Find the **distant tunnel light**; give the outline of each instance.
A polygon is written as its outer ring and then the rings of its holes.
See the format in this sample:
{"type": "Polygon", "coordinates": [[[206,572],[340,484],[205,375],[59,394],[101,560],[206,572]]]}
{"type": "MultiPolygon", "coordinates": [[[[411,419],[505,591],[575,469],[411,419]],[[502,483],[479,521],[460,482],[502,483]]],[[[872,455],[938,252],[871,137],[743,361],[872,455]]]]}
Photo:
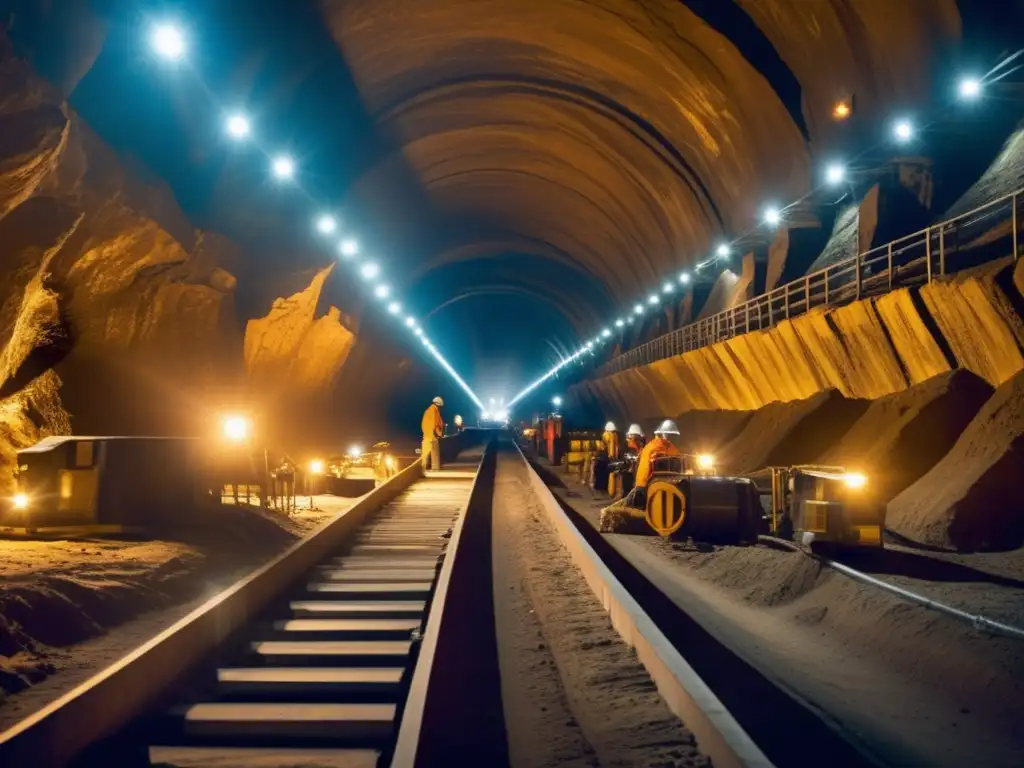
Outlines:
{"type": "Polygon", "coordinates": [[[763,215],[763,219],[766,224],[773,226],[778,225],[781,220],[781,213],[777,207],[770,206],[765,209],[763,215]]]}
{"type": "Polygon", "coordinates": [[[912,123],[907,119],[900,119],[894,123],[893,132],[895,138],[899,143],[904,143],[910,140],[914,134],[914,128],[912,123]]]}
{"type": "Polygon", "coordinates": [[[24,510],[28,508],[29,504],[29,497],[24,493],[16,493],[12,499],[12,504],[15,509],[24,510]]]}
{"type": "Polygon", "coordinates": [[[610,330],[611,329],[607,328],[603,329],[601,333],[602,337],[609,338],[612,334],[610,330]]]}
{"type": "Polygon", "coordinates": [[[717,256],[724,258],[730,256],[731,252],[729,245],[723,243],[718,246],[716,250],[717,256]]]}
{"type": "Polygon", "coordinates": [[[563,402],[562,398],[559,396],[554,396],[552,399],[552,403],[556,408],[561,406],[563,402]]]}
{"type": "Polygon", "coordinates": [[[401,310],[401,304],[396,301],[392,301],[388,306],[388,312],[393,315],[397,315],[401,310]]]}
{"type": "Polygon", "coordinates": [[[972,100],[980,96],[982,89],[982,82],[976,77],[967,76],[962,78],[959,83],[958,90],[960,97],[965,100],[972,100]]]}
{"type": "Polygon", "coordinates": [[[345,238],[339,245],[339,250],[342,255],[346,257],[352,257],[356,255],[359,249],[357,241],[351,238],[345,238]]]}
{"type": "Polygon", "coordinates": [[[380,299],[384,299],[388,297],[390,293],[390,287],[386,284],[378,284],[374,289],[374,293],[376,297],[380,299]]]}
{"type": "Polygon", "coordinates": [[[680,283],[685,284],[689,283],[691,278],[688,272],[682,272],[679,277],[680,283]]]}
{"type": "Polygon", "coordinates": [[[405,325],[410,328],[413,328],[416,324],[415,318],[411,316],[407,316],[404,321],[405,325]]]}
{"type": "Polygon", "coordinates": [[[826,170],[826,180],[831,185],[836,185],[840,183],[844,180],[846,173],[845,167],[838,163],[831,163],[826,170]]]}
{"type": "Polygon", "coordinates": [[[659,298],[657,294],[653,294],[648,297],[648,303],[652,305],[658,304],[659,298]]]}
{"type": "Polygon", "coordinates": [[[620,318],[615,321],[615,326],[621,328],[625,325],[624,320],[620,318]]]}
{"type": "Polygon", "coordinates": [[[283,181],[293,179],[295,172],[295,166],[294,161],[289,155],[282,155],[275,157],[272,163],[272,171],[275,178],[283,181]]]}
{"type": "Polygon", "coordinates": [[[639,315],[643,313],[644,309],[642,305],[638,303],[634,307],[634,314],[639,315]]]}
{"type": "Polygon", "coordinates": [[[379,265],[373,262],[369,262],[360,267],[360,273],[364,279],[372,279],[378,276],[380,272],[379,265]]]}
{"type": "Polygon", "coordinates": [[[419,337],[423,337],[424,333],[421,328],[418,327],[414,329],[414,334],[419,337]]]}
{"type": "Polygon", "coordinates": [[[155,53],[161,57],[170,61],[178,61],[184,57],[186,46],[184,34],[178,25],[170,23],[163,23],[153,26],[150,35],[150,44],[155,53]]]}
{"type": "Polygon", "coordinates": [[[317,219],[316,226],[318,231],[322,234],[331,234],[337,229],[337,223],[334,217],[328,214],[324,214],[317,219]]]}
{"type": "Polygon", "coordinates": [[[663,285],[663,292],[667,294],[672,292],[674,290],[674,286],[671,283],[667,282],[663,285]]]}
{"type": "Polygon", "coordinates": [[[228,116],[225,125],[226,130],[229,136],[239,140],[248,137],[251,131],[251,126],[247,117],[240,113],[235,113],[228,116]]]}

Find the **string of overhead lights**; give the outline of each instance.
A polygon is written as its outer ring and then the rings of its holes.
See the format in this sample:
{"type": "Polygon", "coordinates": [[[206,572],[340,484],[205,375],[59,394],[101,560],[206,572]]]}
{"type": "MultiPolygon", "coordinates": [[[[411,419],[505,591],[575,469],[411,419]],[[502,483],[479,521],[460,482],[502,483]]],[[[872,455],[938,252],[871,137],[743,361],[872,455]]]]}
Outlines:
{"type": "MultiPolygon", "coordinates": [[[[352,268],[368,286],[372,294],[395,319],[420,340],[426,350],[472,400],[478,406],[483,409],[483,403],[472,389],[456,371],[427,335],[416,316],[405,308],[383,276],[381,265],[372,259],[359,257],[361,250],[358,239],[350,232],[342,233],[338,219],[332,213],[322,212],[314,220],[315,230],[325,238],[334,238],[337,257],[352,268]]],[[[170,22],[159,22],[150,27],[149,42],[152,49],[161,59],[173,63],[181,62],[186,58],[188,45],[186,35],[181,26],[170,22]]],[[[297,182],[298,165],[290,153],[275,153],[267,153],[270,173],[274,180],[282,184],[297,182]]],[[[233,141],[241,142],[253,139],[253,126],[248,116],[243,111],[234,111],[224,117],[224,132],[233,141]]]]}
{"type": "MultiPolygon", "coordinates": [[[[639,299],[590,339],[582,343],[574,353],[565,357],[543,375],[531,383],[511,399],[509,407],[518,402],[568,366],[587,355],[593,355],[596,348],[605,343],[613,336],[612,325],[621,332],[644,315],[648,307],[660,306],[663,296],[673,294],[678,285],[686,286],[698,278],[702,271],[716,264],[728,262],[736,247],[758,230],[778,227],[785,219],[786,213],[823,188],[837,187],[847,179],[849,166],[841,161],[832,161],[826,165],[822,174],[823,182],[786,206],[769,203],[762,210],[761,220],[745,232],[729,240],[723,240],[716,245],[712,255],[694,265],[692,273],[686,269],[664,281],[660,288],[651,291],[645,298],[639,299]]],[[[987,87],[1005,78],[1024,65],[1009,66],[1024,53],[1022,49],[1005,58],[983,76],[965,75],[958,81],[956,90],[958,101],[971,102],[979,99],[987,87]]],[[[910,116],[901,115],[890,121],[891,139],[900,145],[907,145],[921,132],[937,121],[921,126],[916,125],[910,116]]],[[[853,112],[852,102],[843,100],[837,103],[831,111],[835,120],[846,120],[853,112]]],[[[856,160],[879,147],[883,142],[879,142],[861,153],[856,160]]]]}

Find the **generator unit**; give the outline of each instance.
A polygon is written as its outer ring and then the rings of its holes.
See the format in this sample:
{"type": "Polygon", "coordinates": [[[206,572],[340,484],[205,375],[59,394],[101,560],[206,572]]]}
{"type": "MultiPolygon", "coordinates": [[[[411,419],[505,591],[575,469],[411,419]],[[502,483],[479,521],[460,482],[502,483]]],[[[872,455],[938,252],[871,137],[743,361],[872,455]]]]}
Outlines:
{"type": "Polygon", "coordinates": [[[654,470],[647,488],[645,504],[646,522],[655,532],[665,537],[724,544],[756,543],[762,515],[757,486],[747,478],[717,476],[714,457],[709,454],[682,454],[677,456],[666,456],[655,459],[654,470]]]}
{"type": "Polygon", "coordinates": [[[789,467],[769,467],[755,474],[765,515],[762,527],[764,531],[781,538],[794,540],[806,546],[861,547],[884,547],[883,534],[885,522],[885,507],[872,497],[867,487],[868,481],[865,475],[837,466],[797,465],[789,467]]]}

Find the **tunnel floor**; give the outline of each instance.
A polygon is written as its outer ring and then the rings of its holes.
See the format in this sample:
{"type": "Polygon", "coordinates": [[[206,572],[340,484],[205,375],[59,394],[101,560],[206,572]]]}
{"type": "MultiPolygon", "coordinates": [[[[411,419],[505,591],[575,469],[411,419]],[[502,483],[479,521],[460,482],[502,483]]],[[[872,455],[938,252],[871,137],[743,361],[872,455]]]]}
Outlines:
{"type": "MultiPolygon", "coordinates": [[[[894,765],[1019,765],[1024,758],[1024,742],[1016,725],[1024,700],[1016,683],[1024,674],[1024,650],[1019,642],[975,631],[971,627],[851,581],[801,555],[760,547],[715,547],[709,551],[655,537],[616,534],[603,537],[665,595],[735,653],[806,704],[880,763],[894,765]]],[[[1016,571],[1002,556],[995,556],[991,573],[984,574],[977,556],[968,559],[974,568],[950,563],[901,578],[903,583],[926,594],[960,597],[966,605],[1019,625],[1024,583],[999,573],[1016,571]]],[[[600,508],[608,502],[543,459],[533,459],[553,493],[596,530],[600,508]]],[[[904,558],[898,549],[886,554],[904,558]]]]}

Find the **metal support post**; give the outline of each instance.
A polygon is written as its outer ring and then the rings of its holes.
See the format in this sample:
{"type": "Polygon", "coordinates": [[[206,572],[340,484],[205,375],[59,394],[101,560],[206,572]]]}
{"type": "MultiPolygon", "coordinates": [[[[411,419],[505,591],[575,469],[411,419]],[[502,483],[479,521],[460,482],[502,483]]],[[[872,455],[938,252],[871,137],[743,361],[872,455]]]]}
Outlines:
{"type": "Polygon", "coordinates": [[[893,283],[893,244],[890,240],[888,244],[887,253],[887,264],[888,286],[888,290],[892,291],[893,283]]]}
{"type": "Polygon", "coordinates": [[[944,277],[946,273],[945,252],[945,230],[944,226],[940,226],[939,235],[939,275],[944,277]]]}
{"type": "Polygon", "coordinates": [[[1012,236],[1013,256],[1015,261],[1019,258],[1018,253],[1018,225],[1017,202],[1018,194],[1014,193],[1011,200],[1012,210],[1012,236]]]}
{"type": "Polygon", "coordinates": [[[930,285],[932,281],[931,247],[931,228],[926,229],[926,257],[927,281],[930,285]]]}

